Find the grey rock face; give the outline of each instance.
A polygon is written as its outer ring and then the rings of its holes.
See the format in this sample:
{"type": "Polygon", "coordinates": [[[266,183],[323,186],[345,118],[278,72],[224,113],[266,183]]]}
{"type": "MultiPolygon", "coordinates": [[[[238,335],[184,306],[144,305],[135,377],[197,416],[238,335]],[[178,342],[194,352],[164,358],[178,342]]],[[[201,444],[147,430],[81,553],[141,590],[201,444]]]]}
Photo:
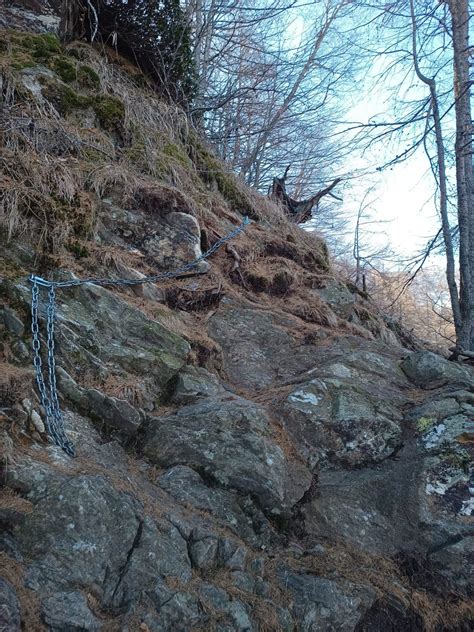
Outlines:
{"type": "Polygon", "coordinates": [[[285,456],[282,449],[272,440],[269,418],[263,408],[239,397],[231,400],[212,400],[184,407],[173,415],[164,418],[148,417],[143,449],[145,454],[152,462],[168,467],[179,464],[184,464],[204,471],[222,486],[234,488],[246,494],[255,495],[268,511],[276,513],[287,510],[300,498],[309,485],[310,479],[309,472],[285,456]]]}
{"type": "Polygon", "coordinates": [[[198,473],[186,466],[178,465],[169,470],[159,478],[159,484],[171,494],[179,502],[188,504],[198,509],[209,512],[245,539],[253,540],[255,536],[252,530],[249,518],[244,514],[233,493],[221,489],[209,488],[198,473]]]}
{"type": "Polygon", "coordinates": [[[178,373],[176,384],[171,399],[173,403],[184,405],[194,403],[205,397],[211,397],[216,398],[221,397],[228,392],[215,376],[204,368],[188,366],[178,373]]]}
{"type": "Polygon", "coordinates": [[[289,435],[311,468],[318,464],[351,467],[370,464],[387,458],[401,443],[401,419],[400,406],[406,399],[397,388],[397,381],[403,381],[403,374],[399,373],[395,362],[374,353],[362,352],[339,356],[322,363],[310,371],[312,379],[299,383],[282,401],[277,412],[289,435]]]}
{"type": "Polygon", "coordinates": [[[325,302],[341,317],[348,318],[353,310],[355,303],[355,298],[346,285],[338,281],[330,279],[326,282],[324,287],[313,291],[317,293],[322,299],[325,302]]]}
{"type": "Polygon", "coordinates": [[[33,511],[15,532],[21,552],[31,560],[27,575],[27,583],[32,589],[46,593],[59,590],[67,593],[85,585],[92,588],[105,607],[122,608],[154,582],[157,576],[173,576],[184,582],[189,579],[191,570],[186,544],[175,527],[164,521],[159,524],[141,516],[139,505],[124,493],[115,491],[106,480],[99,476],[77,476],[67,481],[50,485],[46,495],[37,499],[33,511]]]}
{"type": "Polygon", "coordinates": [[[22,337],[24,335],[25,327],[22,321],[13,309],[5,308],[0,309],[0,325],[2,325],[11,333],[18,337],[22,337]]]}
{"type": "Polygon", "coordinates": [[[117,608],[133,605],[139,601],[142,593],[154,585],[157,577],[174,578],[184,585],[191,579],[191,570],[187,546],[176,528],[165,521],[157,523],[146,517],[140,523],[133,545],[133,549],[129,552],[126,566],[121,570],[119,582],[108,595],[108,603],[117,608]]]}
{"type": "Polygon", "coordinates": [[[66,395],[71,402],[83,413],[105,425],[110,430],[117,430],[122,434],[132,436],[136,433],[142,421],[140,414],[129,402],[109,396],[95,389],[83,389],[60,367],[57,368],[58,385],[62,393],[66,395]]]}
{"type": "Polygon", "coordinates": [[[416,433],[415,441],[406,443],[397,454],[397,459],[386,459],[374,469],[364,469],[350,472],[342,471],[328,471],[320,473],[318,497],[305,507],[306,523],[312,534],[317,537],[332,535],[372,553],[393,556],[400,552],[415,559],[423,559],[430,573],[435,573],[462,594],[467,594],[474,571],[471,560],[472,536],[469,524],[474,513],[472,498],[472,436],[473,430],[472,417],[463,413],[460,407],[467,394],[462,391],[451,391],[445,399],[439,396],[409,411],[407,418],[414,425],[416,433]]]}
{"type": "Polygon", "coordinates": [[[86,631],[95,632],[99,630],[102,626],[100,622],[93,614],[88,607],[86,598],[80,591],[72,591],[68,592],[59,592],[45,599],[42,604],[43,617],[46,624],[51,632],[63,632],[66,630],[73,632],[79,632],[86,631]]]}
{"type": "Polygon", "coordinates": [[[19,603],[13,586],[4,579],[0,577],[0,629],[10,632],[20,632],[21,628],[21,620],[19,603]]]}
{"type": "Polygon", "coordinates": [[[144,611],[140,618],[147,625],[149,630],[155,632],[186,632],[201,623],[204,618],[197,599],[189,593],[183,592],[170,593],[170,596],[164,601],[162,597],[158,601],[154,601],[153,597],[150,593],[149,598],[154,605],[154,612],[144,611]]]}
{"type": "Polygon", "coordinates": [[[210,337],[217,341],[223,350],[226,371],[232,383],[238,386],[255,390],[260,390],[272,384],[294,376],[315,365],[317,356],[317,349],[310,345],[301,345],[301,341],[295,341],[286,329],[293,321],[270,312],[228,305],[223,307],[210,319],[208,329],[210,337]]]}
{"type": "Polygon", "coordinates": [[[30,31],[39,33],[50,32],[56,33],[59,28],[60,19],[56,4],[54,1],[43,0],[40,2],[29,0],[17,0],[14,2],[2,3],[2,7],[0,7],[0,27],[10,29],[14,28],[23,31],[30,31]]]}
{"type": "Polygon", "coordinates": [[[129,305],[118,296],[101,287],[90,285],[79,287],[58,306],[58,333],[60,352],[66,369],[71,361],[75,361],[74,368],[83,368],[103,376],[109,371],[140,376],[140,381],[146,385],[151,393],[156,397],[162,392],[168,382],[181,368],[184,364],[190,348],[187,342],[157,322],[148,318],[139,310],[129,305]]]}
{"type": "Polygon", "coordinates": [[[402,363],[401,367],[408,377],[416,384],[425,388],[435,388],[449,383],[454,384],[474,385],[474,369],[462,366],[456,363],[447,360],[441,356],[428,351],[419,351],[408,356],[402,363]]]}
{"type": "Polygon", "coordinates": [[[375,594],[371,588],[340,581],[337,582],[311,575],[299,574],[283,569],[279,573],[280,582],[293,593],[294,597],[293,611],[299,623],[298,629],[304,632],[332,632],[336,630],[343,632],[353,632],[361,616],[375,600],[375,594]]]}
{"type": "Polygon", "coordinates": [[[94,389],[87,389],[86,394],[88,405],[86,410],[92,417],[100,419],[106,425],[111,429],[115,429],[127,434],[131,435],[135,434],[142,420],[137,410],[126,401],[108,396],[94,389]]]}
{"type": "Polygon", "coordinates": [[[402,451],[400,460],[388,459],[375,468],[346,471],[327,471],[319,473],[319,488],[317,498],[305,507],[306,523],[309,531],[317,538],[334,537],[339,538],[356,549],[360,549],[376,554],[391,556],[402,550],[416,550],[424,536],[424,531],[419,527],[420,519],[416,499],[422,468],[422,456],[418,451],[402,451]]]}

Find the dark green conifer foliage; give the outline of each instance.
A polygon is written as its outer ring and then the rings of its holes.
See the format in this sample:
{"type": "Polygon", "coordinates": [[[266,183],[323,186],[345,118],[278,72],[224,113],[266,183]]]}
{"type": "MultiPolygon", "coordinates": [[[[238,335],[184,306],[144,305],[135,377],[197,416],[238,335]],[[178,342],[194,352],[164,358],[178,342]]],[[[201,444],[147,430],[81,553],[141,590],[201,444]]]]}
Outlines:
{"type": "MultiPolygon", "coordinates": [[[[190,29],[183,11],[178,0],[90,0],[89,4],[83,0],[74,0],[74,3],[66,2],[70,14],[72,3],[78,8],[66,22],[74,25],[75,37],[90,37],[94,34],[105,43],[117,48],[119,52],[138,64],[143,71],[152,79],[163,96],[183,105],[187,104],[192,100],[195,88],[195,74],[191,43],[190,29]],[[91,3],[96,10],[98,21],[90,8],[91,3]],[[82,28],[82,32],[77,31],[82,28]]],[[[65,32],[66,39],[71,39],[71,32],[65,32]]]]}

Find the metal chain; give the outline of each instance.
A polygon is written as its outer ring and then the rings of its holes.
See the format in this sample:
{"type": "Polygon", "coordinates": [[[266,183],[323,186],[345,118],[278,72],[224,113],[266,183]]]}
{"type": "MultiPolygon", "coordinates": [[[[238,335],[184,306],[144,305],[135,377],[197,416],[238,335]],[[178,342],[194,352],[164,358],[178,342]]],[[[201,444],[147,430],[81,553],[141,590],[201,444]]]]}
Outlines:
{"type": "Polygon", "coordinates": [[[70,457],[75,455],[74,445],[67,437],[64,428],[64,422],[59,403],[56,376],[55,345],[55,331],[56,301],[55,288],[77,287],[89,283],[102,286],[129,286],[160,281],[178,277],[193,269],[202,261],[208,258],[225,243],[231,240],[241,233],[249,223],[249,219],[245,217],[243,223],[225,236],[219,239],[204,253],[193,261],[177,269],[170,271],[137,279],[123,279],[113,280],[105,278],[92,278],[58,282],[46,280],[32,274],[28,280],[32,283],[31,320],[33,359],[37,385],[45,415],[46,427],[48,434],[56,445],[60,446],[70,457]],[[49,395],[45,384],[41,352],[41,343],[39,322],[40,287],[49,287],[46,315],[46,338],[48,373],[49,395]]]}
{"type": "Polygon", "coordinates": [[[55,290],[53,286],[49,290],[48,296],[49,298],[47,312],[47,342],[48,364],[50,395],[50,402],[51,418],[49,431],[55,443],[63,448],[63,450],[71,456],[75,455],[74,447],[71,441],[67,437],[64,430],[64,422],[59,404],[56,378],[55,347],[54,335],[56,308],[55,299],[55,290]]]}
{"type": "Polygon", "coordinates": [[[225,236],[219,239],[203,254],[191,262],[186,264],[180,268],[155,275],[147,276],[140,279],[119,279],[115,280],[106,278],[96,278],[92,277],[85,279],[81,279],[66,281],[50,281],[33,275],[30,280],[35,281],[40,285],[47,287],[53,286],[57,288],[75,287],[89,283],[102,286],[130,286],[156,282],[170,279],[178,277],[193,269],[202,261],[206,259],[216,252],[223,244],[233,239],[244,230],[250,222],[249,218],[245,217],[243,223],[225,236]]]}

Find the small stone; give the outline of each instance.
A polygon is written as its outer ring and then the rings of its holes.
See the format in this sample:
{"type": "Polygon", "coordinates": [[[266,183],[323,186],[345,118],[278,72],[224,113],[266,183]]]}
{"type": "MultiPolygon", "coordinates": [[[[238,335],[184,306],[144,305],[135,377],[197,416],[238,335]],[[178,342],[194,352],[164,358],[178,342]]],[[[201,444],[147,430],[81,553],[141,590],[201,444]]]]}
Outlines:
{"type": "Polygon", "coordinates": [[[189,548],[190,556],[193,566],[203,570],[209,570],[215,566],[218,547],[218,540],[212,537],[208,537],[192,543],[189,548]]]}
{"type": "Polygon", "coordinates": [[[16,364],[22,364],[22,362],[30,360],[30,351],[23,341],[17,340],[12,346],[12,350],[14,355],[14,359],[16,364]]]}
{"type": "Polygon", "coordinates": [[[22,400],[22,405],[25,411],[30,415],[32,411],[32,404],[30,400],[26,398],[22,400]]]}
{"type": "Polygon", "coordinates": [[[41,434],[44,434],[46,431],[45,426],[41,417],[36,410],[32,410],[30,416],[31,421],[36,430],[41,434]]]}
{"type": "Polygon", "coordinates": [[[12,416],[16,423],[20,424],[22,426],[26,426],[27,423],[29,418],[29,414],[19,405],[16,405],[12,407],[12,416]]]}

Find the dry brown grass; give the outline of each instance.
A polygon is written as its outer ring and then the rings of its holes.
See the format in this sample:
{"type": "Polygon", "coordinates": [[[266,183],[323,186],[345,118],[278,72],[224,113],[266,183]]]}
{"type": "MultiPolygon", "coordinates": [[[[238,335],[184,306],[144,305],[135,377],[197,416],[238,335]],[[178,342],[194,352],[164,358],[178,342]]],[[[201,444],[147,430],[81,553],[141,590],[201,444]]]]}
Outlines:
{"type": "Polygon", "coordinates": [[[16,492],[9,488],[4,487],[0,489],[0,508],[10,510],[20,513],[30,513],[33,506],[31,502],[21,496],[16,492]]]}
{"type": "MultiPolygon", "coordinates": [[[[10,434],[7,430],[3,429],[0,432],[0,469],[3,475],[8,472],[9,469],[15,461],[15,446],[12,438],[10,434]]],[[[1,416],[0,419],[1,422],[1,416]]]]}
{"type": "Polygon", "coordinates": [[[34,374],[32,369],[27,369],[22,367],[18,367],[8,362],[10,353],[4,349],[4,353],[0,353],[0,401],[5,406],[12,405],[20,401],[30,393],[33,385],[34,374]],[[4,357],[2,360],[2,354],[4,357]]]}
{"type": "Polygon", "coordinates": [[[454,629],[474,616],[474,604],[463,595],[436,595],[414,586],[393,560],[348,546],[343,542],[325,542],[326,555],[307,555],[297,559],[283,553],[267,564],[265,579],[271,583],[277,575],[277,569],[283,564],[299,573],[313,574],[330,579],[343,579],[357,585],[368,586],[374,591],[378,599],[393,601],[416,613],[422,618],[426,632],[434,632],[440,629],[454,629]]]}

